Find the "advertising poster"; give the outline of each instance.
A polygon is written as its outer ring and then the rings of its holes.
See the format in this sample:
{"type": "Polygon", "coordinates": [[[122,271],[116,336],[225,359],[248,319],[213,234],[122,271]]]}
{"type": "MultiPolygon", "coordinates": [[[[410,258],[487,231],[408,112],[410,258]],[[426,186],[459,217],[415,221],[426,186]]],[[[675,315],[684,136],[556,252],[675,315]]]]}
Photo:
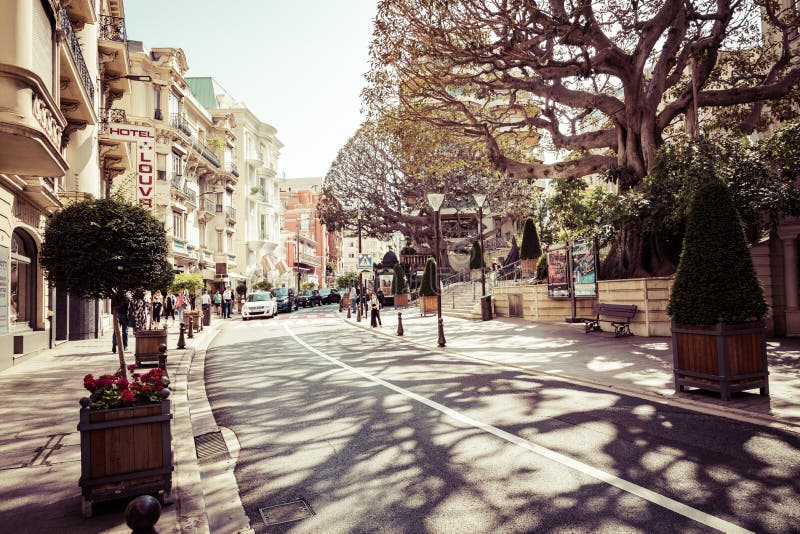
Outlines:
{"type": "Polygon", "coordinates": [[[392,295],[392,283],[394,276],[393,274],[380,274],[379,277],[379,289],[387,296],[392,295]]]}
{"type": "Polygon", "coordinates": [[[567,258],[567,249],[564,245],[556,247],[552,247],[547,251],[548,269],[548,296],[552,298],[566,298],[570,296],[569,286],[567,258]]]}
{"type": "Polygon", "coordinates": [[[597,297],[596,255],[594,243],[587,240],[574,240],[572,246],[572,265],[575,293],[575,297],[597,297]]]}

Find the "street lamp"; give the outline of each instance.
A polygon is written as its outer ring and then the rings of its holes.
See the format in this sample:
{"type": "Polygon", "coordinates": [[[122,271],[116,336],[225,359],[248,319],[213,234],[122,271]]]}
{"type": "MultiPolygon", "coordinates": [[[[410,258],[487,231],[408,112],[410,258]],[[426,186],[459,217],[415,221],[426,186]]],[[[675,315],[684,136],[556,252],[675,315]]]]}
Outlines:
{"type": "Polygon", "coordinates": [[[364,296],[362,276],[362,271],[358,265],[358,260],[360,260],[362,251],[362,236],[361,213],[360,208],[357,212],[358,245],[358,259],[357,261],[358,277],[357,314],[357,322],[361,322],[362,312],[362,307],[364,300],[364,296]]]}
{"type": "Polygon", "coordinates": [[[444,198],[444,194],[438,193],[430,193],[426,194],[429,205],[434,210],[434,222],[435,248],[437,265],[436,274],[437,302],[437,318],[438,340],[438,347],[445,347],[446,341],[444,336],[443,323],[441,308],[441,302],[442,296],[440,270],[441,263],[440,258],[439,229],[439,214],[444,198]]]}
{"type": "Polygon", "coordinates": [[[478,218],[478,229],[480,245],[480,251],[481,255],[480,259],[481,271],[482,297],[486,297],[485,276],[484,247],[483,236],[483,208],[486,198],[485,194],[474,193],[473,198],[477,205],[479,213],[478,218]]]}
{"type": "Polygon", "coordinates": [[[298,228],[296,232],[296,239],[295,243],[296,253],[296,260],[295,264],[297,271],[297,295],[299,296],[300,292],[301,280],[302,274],[300,268],[300,241],[299,220],[298,223],[298,228]]]}

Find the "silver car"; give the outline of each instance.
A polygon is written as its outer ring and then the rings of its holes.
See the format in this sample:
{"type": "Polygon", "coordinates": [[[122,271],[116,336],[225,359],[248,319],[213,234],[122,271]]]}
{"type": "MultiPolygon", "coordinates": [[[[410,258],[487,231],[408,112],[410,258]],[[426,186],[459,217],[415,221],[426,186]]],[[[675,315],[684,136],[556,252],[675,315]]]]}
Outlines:
{"type": "Polygon", "coordinates": [[[277,304],[274,298],[270,292],[257,292],[249,295],[242,307],[242,317],[243,321],[256,317],[273,317],[277,315],[277,304]]]}

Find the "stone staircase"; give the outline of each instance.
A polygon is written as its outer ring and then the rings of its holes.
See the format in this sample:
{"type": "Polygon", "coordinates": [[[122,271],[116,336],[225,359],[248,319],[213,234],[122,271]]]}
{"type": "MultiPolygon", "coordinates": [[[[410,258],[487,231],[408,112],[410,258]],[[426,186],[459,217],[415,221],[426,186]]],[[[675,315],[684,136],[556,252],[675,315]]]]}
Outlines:
{"type": "MultiPolygon", "coordinates": [[[[468,281],[453,283],[444,288],[442,299],[442,315],[467,319],[480,320],[481,318],[480,300],[481,296],[481,284],[479,280],[477,281],[468,281]]],[[[487,283],[487,294],[491,293],[487,283]]]]}

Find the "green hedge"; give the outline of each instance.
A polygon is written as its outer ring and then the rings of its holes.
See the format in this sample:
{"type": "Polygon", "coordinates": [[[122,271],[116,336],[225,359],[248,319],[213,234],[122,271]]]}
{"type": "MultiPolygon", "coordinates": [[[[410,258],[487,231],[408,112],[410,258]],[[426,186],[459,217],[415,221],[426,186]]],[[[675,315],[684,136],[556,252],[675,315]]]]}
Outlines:
{"type": "Polygon", "coordinates": [[[394,267],[394,276],[392,282],[392,292],[394,295],[407,294],[409,291],[408,286],[405,275],[405,271],[400,263],[396,263],[394,267]]]}
{"type": "Polygon", "coordinates": [[[691,325],[714,325],[720,320],[726,323],[736,323],[762,319],[767,314],[767,305],[753,265],[740,218],[733,203],[731,193],[722,182],[715,180],[698,187],[690,203],[682,251],[671,294],[668,311],[675,323],[691,325]]]}
{"type": "Polygon", "coordinates": [[[438,294],[436,286],[436,281],[437,265],[434,258],[429,258],[426,263],[421,284],[419,291],[420,296],[434,296],[438,294]]]}
{"type": "Polygon", "coordinates": [[[542,250],[538,235],[532,218],[529,218],[525,221],[520,248],[520,259],[525,260],[538,259],[542,253],[542,250]]]}
{"type": "Polygon", "coordinates": [[[481,269],[484,263],[482,251],[480,245],[478,241],[474,242],[471,250],[470,257],[469,265],[470,269],[481,269]]]}

